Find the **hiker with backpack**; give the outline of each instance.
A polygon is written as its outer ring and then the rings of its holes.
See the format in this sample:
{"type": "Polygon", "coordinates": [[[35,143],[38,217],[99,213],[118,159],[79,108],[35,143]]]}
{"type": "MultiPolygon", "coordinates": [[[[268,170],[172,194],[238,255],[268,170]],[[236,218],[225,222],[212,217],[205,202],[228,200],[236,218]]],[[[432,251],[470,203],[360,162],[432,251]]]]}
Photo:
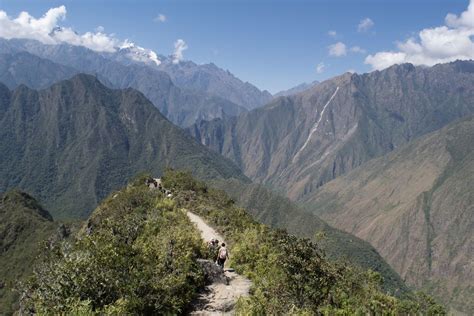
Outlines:
{"type": "Polygon", "coordinates": [[[225,260],[229,258],[229,254],[225,244],[226,243],[222,243],[222,244],[218,251],[217,262],[218,265],[223,269],[224,269],[225,260]]]}

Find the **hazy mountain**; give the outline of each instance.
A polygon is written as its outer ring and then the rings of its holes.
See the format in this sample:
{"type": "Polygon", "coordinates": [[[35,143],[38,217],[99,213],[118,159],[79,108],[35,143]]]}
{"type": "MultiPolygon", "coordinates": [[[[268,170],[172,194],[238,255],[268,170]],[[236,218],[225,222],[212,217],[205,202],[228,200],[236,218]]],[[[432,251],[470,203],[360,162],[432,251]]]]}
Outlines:
{"type": "Polygon", "coordinates": [[[205,64],[197,64],[193,61],[185,60],[175,63],[173,56],[157,56],[153,51],[140,47],[133,43],[126,43],[114,53],[101,53],[102,56],[108,59],[113,60],[125,65],[145,65],[153,69],[158,69],[166,72],[172,79],[174,83],[182,89],[194,91],[207,94],[211,96],[216,96],[249,110],[263,105],[267,103],[274,97],[266,90],[262,91],[248,82],[244,82],[235,76],[228,70],[224,70],[213,63],[205,64]]]}
{"type": "Polygon", "coordinates": [[[180,87],[196,91],[204,92],[221,97],[250,110],[261,106],[267,103],[272,99],[272,95],[267,91],[261,91],[253,85],[247,82],[242,81],[231,73],[220,68],[212,63],[199,65],[191,61],[182,61],[176,64],[169,58],[161,57],[161,64],[157,67],[170,75],[174,83],[180,87]]]}
{"type": "Polygon", "coordinates": [[[310,83],[303,83],[289,89],[281,91],[275,94],[274,97],[287,96],[294,95],[309,89],[319,84],[319,81],[316,80],[310,83]]]}
{"type": "Polygon", "coordinates": [[[292,199],[298,199],[312,192],[325,183],[375,157],[385,154],[417,137],[440,128],[452,121],[474,112],[474,61],[459,62],[439,65],[430,68],[416,67],[409,64],[394,66],[384,70],[361,75],[348,73],[325,82],[294,96],[277,98],[266,106],[227,120],[215,120],[195,125],[190,131],[200,142],[235,161],[248,177],[258,182],[270,185],[284,192],[292,199]]]}
{"type": "Polygon", "coordinates": [[[230,162],[200,145],[171,123],[140,93],[132,89],[114,90],[104,87],[94,76],[78,75],[69,80],[60,82],[47,89],[38,91],[22,86],[11,92],[5,86],[0,85],[0,179],[0,191],[18,186],[38,197],[55,216],[67,216],[84,217],[104,197],[114,189],[124,185],[129,178],[140,171],[147,170],[159,175],[165,167],[190,168],[201,178],[235,177],[244,179],[239,170],[230,162]]]}
{"type": "Polygon", "coordinates": [[[50,214],[39,205],[39,203],[26,193],[15,191],[4,193],[0,193],[0,264],[2,268],[0,270],[0,310],[3,315],[12,314],[17,310],[19,295],[13,290],[18,281],[23,281],[25,276],[31,273],[32,269],[32,263],[40,252],[39,242],[44,240],[53,235],[58,226],[52,222],[52,218],[50,214]]]}
{"type": "Polygon", "coordinates": [[[47,87],[58,81],[72,77],[78,71],[72,68],[54,63],[49,60],[40,58],[26,52],[16,52],[18,53],[0,54],[0,82],[5,83],[11,90],[21,84],[24,84],[32,88],[39,89],[47,87]]]}
{"type": "Polygon", "coordinates": [[[370,242],[402,276],[410,284],[429,289],[446,303],[466,312],[474,310],[473,292],[474,272],[474,116],[423,137],[383,157],[371,161],[347,174],[328,183],[307,200],[307,204],[320,216],[334,226],[356,235],[370,242]]]}
{"type": "MultiPolygon", "coordinates": [[[[48,78],[60,80],[69,78],[72,73],[87,73],[95,75],[105,84],[114,88],[126,88],[131,87],[140,91],[172,122],[181,126],[188,126],[201,120],[210,120],[215,118],[233,116],[246,111],[243,107],[237,105],[226,99],[200,91],[193,91],[179,88],[172,81],[168,74],[143,63],[131,63],[125,64],[109,59],[98,53],[83,47],[64,44],[60,45],[47,45],[31,40],[8,40],[0,39],[0,53],[15,55],[19,52],[26,51],[43,59],[23,55],[22,65],[33,64],[36,71],[33,76],[26,66],[19,67],[15,66],[20,72],[14,76],[27,78],[28,82],[21,80],[17,83],[26,83],[32,87],[44,87],[43,83],[50,82],[48,78]],[[47,64],[48,60],[54,62],[46,67],[38,67],[37,63],[47,64]],[[51,72],[47,69],[56,69],[51,72]],[[61,77],[61,71],[65,73],[61,77]]],[[[4,58],[5,67],[12,67],[13,60],[4,58]]],[[[6,82],[14,84],[17,82],[9,78],[5,78],[6,82]]]]}

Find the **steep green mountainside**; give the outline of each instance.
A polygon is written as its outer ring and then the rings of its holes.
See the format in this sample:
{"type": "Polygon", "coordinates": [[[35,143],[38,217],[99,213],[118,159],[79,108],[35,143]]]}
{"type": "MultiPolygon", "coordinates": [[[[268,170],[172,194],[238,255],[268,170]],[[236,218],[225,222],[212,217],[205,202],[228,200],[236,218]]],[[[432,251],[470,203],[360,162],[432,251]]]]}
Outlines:
{"type": "Polygon", "coordinates": [[[243,181],[248,181],[234,164],[203,147],[170,122],[140,93],[132,89],[114,90],[107,88],[91,75],[79,75],[56,84],[47,89],[38,91],[22,86],[11,92],[5,86],[0,85],[0,177],[0,192],[15,187],[28,191],[40,200],[55,218],[84,217],[111,191],[124,185],[129,178],[139,172],[147,170],[157,175],[161,174],[165,167],[187,168],[203,179],[235,177],[243,181]]]}
{"type": "Polygon", "coordinates": [[[458,61],[448,64],[442,64],[431,67],[415,67],[410,64],[396,65],[384,70],[361,75],[348,73],[321,83],[313,88],[293,96],[277,98],[266,106],[230,119],[202,122],[189,129],[190,133],[202,143],[236,162],[248,177],[257,182],[266,184],[284,192],[294,201],[310,195],[318,188],[336,177],[346,173],[372,158],[383,155],[424,134],[436,130],[457,119],[474,113],[474,61],[458,61]]]}
{"type": "Polygon", "coordinates": [[[3,65],[8,75],[4,79],[6,84],[10,87],[14,87],[18,84],[26,84],[33,88],[42,88],[46,85],[55,82],[48,79],[62,80],[71,78],[71,73],[87,73],[96,76],[105,84],[113,88],[135,88],[141,92],[170,120],[174,123],[181,126],[189,126],[202,120],[209,120],[222,117],[234,116],[246,111],[244,107],[238,105],[227,99],[203,91],[183,89],[175,85],[168,74],[154,67],[141,63],[133,63],[125,65],[96,52],[83,47],[64,44],[60,45],[46,45],[33,40],[8,40],[0,39],[0,56],[0,66],[3,65]],[[35,55],[29,57],[25,52],[35,55]],[[9,55],[16,56],[12,60],[9,55]],[[23,58],[18,60],[20,53],[23,58]],[[32,65],[31,69],[26,65],[32,65]],[[50,65],[46,68],[42,65],[50,65]]]}
{"type": "Polygon", "coordinates": [[[237,314],[284,314],[290,312],[296,314],[359,314],[415,313],[444,314],[444,309],[424,295],[401,300],[380,292],[378,273],[363,271],[344,264],[334,264],[328,261],[315,244],[306,239],[298,239],[280,231],[276,231],[256,222],[221,191],[216,191],[193,179],[185,172],[168,172],[163,178],[163,185],[172,191],[173,197],[168,199],[160,190],[150,190],[145,184],[145,177],[139,178],[125,188],[110,195],[93,213],[75,240],[54,243],[45,249],[46,258],[36,266],[33,276],[22,289],[21,313],[73,314],[183,314],[204,284],[203,273],[197,259],[211,257],[196,229],[185,215],[188,210],[203,217],[223,234],[230,244],[231,263],[238,273],[244,274],[254,281],[250,297],[241,299],[237,306],[237,314]]]}
{"type": "Polygon", "coordinates": [[[474,311],[474,215],[474,116],[450,125],[411,143],[384,157],[372,160],[351,172],[326,184],[306,201],[307,206],[330,224],[370,242],[409,284],[428,289],[446,303],[468,313],[474,311]]]}
{"type": "Polygon", "coordinates": [[[13,291],[18,281],[23,281],[25,277],[31,273],[32,269],[32,263],[36,258],[40,252],[39,243],[53,235],[57,229],[57,225],[53,223],[51,215],[38,204],[32,197],[25,193],[18,191],[11,191],[6,193],[0,194],[0,303],[0,314],[12,314],[18,307],[19,294],[13,291]]]}

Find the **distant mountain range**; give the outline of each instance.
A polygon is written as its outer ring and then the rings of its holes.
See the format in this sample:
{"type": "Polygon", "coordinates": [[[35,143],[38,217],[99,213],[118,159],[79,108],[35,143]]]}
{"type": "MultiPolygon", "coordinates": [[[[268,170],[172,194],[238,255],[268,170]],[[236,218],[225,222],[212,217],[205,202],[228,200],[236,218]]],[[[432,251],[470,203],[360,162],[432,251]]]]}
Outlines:
{"type": "MultiPolygon", "coordinates": [[[[187,61],[176,65],[164,58],[160,66],[155,63],[151,62],[136,52],[147,55],[146,51],[125,49],[113,54],[96,52],[83,47],[64,44],[58,45],[47,45],[31,40],[8,40],[0,39],[1,69],[5,82],[11,86],[22,83],[34,88],[43,88],[47,82],[51,83],[59,80],[68,79],[72,73],[88,73],[96,76],[105,84],[113,88],[123,88],[132,87],[144,93],[163,114],[174,123],[186,127],[202,120],[208,120],[221,117],[235,116],[245,111],[262,105],[273,97],[267,92],[262,92],[255,87],[248,83],[244,83],[229,73],[213,65],[200,65],[187,61]],[[30,62],[35,70],[29,72],[25,69],[18,69],[19,63],[14,60],[19,52],[27,52],[33,55],[30,62]],[[142,58],[132,59],[128,57],[131,53],[142,58]],[[44,66],[49,62],[48,68],[44,66]],[[41,63],[37,58],[42,58],[41,63]]],[[[23,59],[28,58],[26,54],[22,54],[23,59]]]]}
{"type": "Polygon", "coordinates": [[[303,83],[289,89],[281,91],[275,94],[274,97],[286,96],[290,96],[302,92],[311,88],[319,84],[319,81],[315,81],[317,80],[314,81],[310,83],[303,83]]]}

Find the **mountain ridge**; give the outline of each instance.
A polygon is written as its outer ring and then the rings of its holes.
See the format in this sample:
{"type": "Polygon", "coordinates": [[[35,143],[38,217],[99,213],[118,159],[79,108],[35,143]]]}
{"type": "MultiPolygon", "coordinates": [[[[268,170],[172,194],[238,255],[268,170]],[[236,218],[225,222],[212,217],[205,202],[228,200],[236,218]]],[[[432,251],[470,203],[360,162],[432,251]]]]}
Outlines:
{"type": "Polygon", "coordinates": [[[294,96],[278,98],[261,108],[242,114],[235,118],[198,123],[187,130],[203,144],[231,159],[253,180],[288,192],[288,196],[295,200],[308,194],[332,179],[349,171],[366,161],[386,153],[417,137],[442,127],[451,121],[474,112],[473,92],[474,76],[470,70],[474,62],[457,62],[428,68],[406,64],[362,75],[348,73],[323,82],[308,90],[294,96]],[[316,126],[318,131],[311,131],[316,126]]]}

